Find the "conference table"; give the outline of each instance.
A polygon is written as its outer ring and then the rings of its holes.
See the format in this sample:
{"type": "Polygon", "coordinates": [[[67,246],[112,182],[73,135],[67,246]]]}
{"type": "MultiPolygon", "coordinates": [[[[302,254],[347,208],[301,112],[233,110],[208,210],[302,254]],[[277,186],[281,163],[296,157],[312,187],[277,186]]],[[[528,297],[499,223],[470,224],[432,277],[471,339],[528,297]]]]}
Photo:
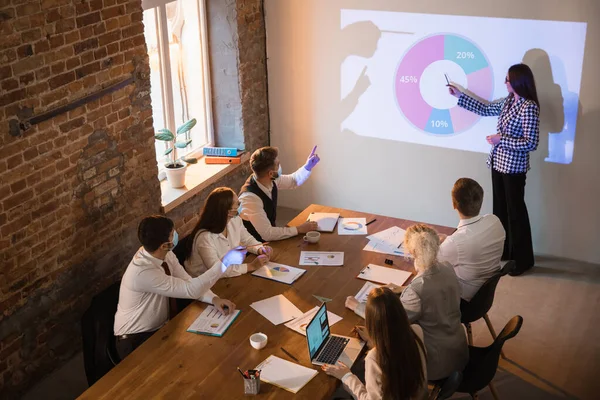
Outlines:
{"type": "MultiPolygon", "coordinates": [[[[180,399],[230,399],[245,398],[243,380],[236,368],[252,369],[271,355],[295,362],[280,349],[285,349],[299,360],[301,365],[320,371],[297,395],[262,381],[258,399],[329,399],[339,384],[338,380],[325,374],[320,368],[311,364],[305,337],[281,324],[276,326],[250,307],[251,303],[280,294],[284,295],[304,313],[321,303],[313,295],[332,299],[327,305],[328,310],[342,317],[341,321],[331,327],[331,333],[349,336],[352,328],[358,324],[365,324],[363,320],[345,307],[345,297],[357,294],[366,281],[355,278],[368,263],[385,266],[385,258],[393,259],[392,267],[414,272],[413,265],[401,256],[394,256],[362,250],[368,242],[365,235],[337,235],[337,226],[333,233],[322,233],[318,244],[303,243],[302,235],[269,244],[274,250],[273,262],[307,269],[306,273],[291,285],[247,275],[219,280],[212,290],[221,297],[233,301],[242,312],[222,337],[214,337],[185,332],[207,305],[199,302],[193,302],[137,349],[85,392],[81,395],[80,399],[142,399],[157,398],[180,399]],[[300,251],[344,251],[344,265],[340,267],[322,266],[299,266],[300,251]],[[265,349],[257,350],[250,346],[249,337],[259,331],[269,336],[265,349]]],[[[312,212],[337,212],[342,217],[365,217],[367,221],[377,220],[368,226],[369,234],[395,226],[405,229],[415,222],[400,219],[313,204],[308,207],[287,225],[294,226],[303,224],[312,212]]],[[[454,229],[432,225],[439,233],[450,234],[454,229]]]]}

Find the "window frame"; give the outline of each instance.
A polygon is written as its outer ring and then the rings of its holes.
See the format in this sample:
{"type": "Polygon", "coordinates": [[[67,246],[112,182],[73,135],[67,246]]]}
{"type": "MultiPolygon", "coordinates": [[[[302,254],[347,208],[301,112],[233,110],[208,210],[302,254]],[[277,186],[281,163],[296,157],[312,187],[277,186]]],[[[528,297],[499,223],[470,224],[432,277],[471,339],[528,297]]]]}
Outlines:
{"type": "MultiPolygon", "coordinates": [[[[166,126],[171,132],[176,132],[173,90],[170,56],[166,5],[179,0],[142,0],[142,12],[153,8],[156,14],[154,19],[158,42],[158,55],[161,68],[161,98],[166,126]]],[[[191,148],[186,156],[198,158],[202,156],[203,148],[213,146],[214,142],[214,128],[212,114],[212,101],[208,45],[208,39],[206,16],[206,0],[195,0],[198,5],[199,37],[202,59],[202,80],[204,99],[203,115],[205,137],[206,143],[191,148]]],[[[158,154],[156,155],[159,173],[159,181],[166,178],[164,163],[158,160],[158,154]]],[[[165,142],[165,150],[169,145],[165,142]]]]}

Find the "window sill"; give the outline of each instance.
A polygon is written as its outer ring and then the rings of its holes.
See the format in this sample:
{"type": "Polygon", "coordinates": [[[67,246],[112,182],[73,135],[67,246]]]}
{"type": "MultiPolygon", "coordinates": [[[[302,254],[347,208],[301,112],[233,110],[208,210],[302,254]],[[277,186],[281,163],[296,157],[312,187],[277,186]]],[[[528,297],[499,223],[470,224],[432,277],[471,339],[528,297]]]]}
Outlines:
{"type": "Polygon", "coordinates": [[[237,168],[250,159],[250,155],[246,153],[242,155],[241,164],[206,164],[202,158],[199,159],[197,164],[192,164],[187,167],[185,180],[186,184],[183,188],[172,188],[169,182],[165,179],[160,182],[161,188],[161,200],[163,212],[167,213],[191,198],[196,194],[211,185],[216,181],[237,168]]]}

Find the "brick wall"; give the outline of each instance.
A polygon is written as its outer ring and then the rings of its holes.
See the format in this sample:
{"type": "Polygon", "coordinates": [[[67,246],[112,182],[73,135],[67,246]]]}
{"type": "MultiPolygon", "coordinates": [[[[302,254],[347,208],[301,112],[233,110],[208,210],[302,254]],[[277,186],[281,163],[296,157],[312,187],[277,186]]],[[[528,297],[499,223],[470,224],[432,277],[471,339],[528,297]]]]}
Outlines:
{"type": "MultiPolygon", "coordinates": [[[[149,69],[144,40],[140,0],[0,0],[0,218],[0,398],[14,397],[80,350],[80,318],[91,297],[119,278],[138,245],[135,226],[143,216],[160,211],[160,188],[157,180],[149,89],[149,69]],[[135,77],[134,82],[122,89],[38,125],[26,126],[28,118],[81,98],[129,77],[135,77]]],[[[246,105],[241,118],[250,120],[240,128],[244,137],[246,126],[253,126],[259,137],[251,142],[254,148],[266,144],[268,121],[266,110],[266,73],[264,68],[251,77],[260,83],[238,83],[242,99],[251,87],[263,84],[263,92],[253,91],[253,100],[246,105]]],[[[250,9],[253,17],[241,21],[242,29],[248,22],[259,41],[264,41],[264,24],[251,21],[263,20],[261,0],[238,0],[227,2],[240,18],[250,9]]],[[[190,226],[206,195],[206,190],[170,213],[183,230],[190,226]]],[[[216,185],[229,185],[237,190],[248,173],[246,165],[216,185]]],[[[259,43],[253,52],[246,52],[244,63],[265,64],[264,43],[259,43]]],[[[228,115],[219,115],[225,121],[228,115]]]]}
{"type": "Polygon", "coordinates": [[[80,341],[79,319],[91,296],[116,279],[136,247],[135,226],[142,215],[160,210],[160,196],[155,159],[148,77],[149,71],[143,33],[141,2],[125,0],[0,0],[2,26],[0,46],[1,75],[0,116],[0,263],[0,384],[6,394],[15,393],[56,365],[72,356],[80,341]],[[71,102],[131,76],[135,77],[134,83],[80,107],[22,131],[18,129],[29,117],[71,102]]]}

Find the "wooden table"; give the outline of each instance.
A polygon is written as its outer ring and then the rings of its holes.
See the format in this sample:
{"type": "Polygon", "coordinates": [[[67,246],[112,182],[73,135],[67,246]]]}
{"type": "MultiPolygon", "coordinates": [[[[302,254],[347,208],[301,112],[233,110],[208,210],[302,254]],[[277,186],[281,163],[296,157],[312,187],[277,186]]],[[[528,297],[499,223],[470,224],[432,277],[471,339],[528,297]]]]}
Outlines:
{"type": "MultiPolygon", "coordinates": [[[[369,263],[384,265],[385,258],[393,259],[394,267],[414,272],[413,266],[401,257],[386,255],[362,250],[368,241],[364,236],[338,236],[337,229],[332,233],[322,233],[320,243],[304,245],[300,236],[269,244],[274,248],[274,262],[298,267],[300,251],[345,251],[344,267],[301,267],[308,270],[293,286],[254,277],[249,274],[229,279],[221,279],[212,290],[221,297],[232,300],[242,312],[222,338],[192,334],[185,331],[207,305],[197,302],[190,305],[82,395],[81,399],[140,399],[159,398],[232,399],[243,398],[243,382],[235,368],[252,369],[272,354],[293,362],[280,348],[282,346],[296,357],[302,365],[316,369],[309,360],[306,338],[283,325],[274,325],[250,307],[251,303],[282,293],[304,312],[320,304],[313,294],[333,299],[327,305],[328,309],[344,318],[331,328],[332,333],[348,335],[354,325],[365,322],[344,306],[346,297],[357,293],[365,281],[355,278],[362,268],[369,263]],[[263,350],[254,350],[249,343],[249,335],[263,331],[268,337],[268,344],[263,350]]],[[[296,395],[263,382],[258,398],[271,399],[299,398],[312,400],[329,398],[339,384],[338,380],[320,372],[296,395]]],[[[378,219],[369,226],[369,232],[377,232],[395,225],[405,229],[414,222],[387,217],[312,204],[289,223],[292,227],[305,222],[310,212],[339,212],[342,217],[364,217],[368,220],[378,219]]],[[[451,234],[452,228],[434,226],[441,233],[451,234]]]]}

